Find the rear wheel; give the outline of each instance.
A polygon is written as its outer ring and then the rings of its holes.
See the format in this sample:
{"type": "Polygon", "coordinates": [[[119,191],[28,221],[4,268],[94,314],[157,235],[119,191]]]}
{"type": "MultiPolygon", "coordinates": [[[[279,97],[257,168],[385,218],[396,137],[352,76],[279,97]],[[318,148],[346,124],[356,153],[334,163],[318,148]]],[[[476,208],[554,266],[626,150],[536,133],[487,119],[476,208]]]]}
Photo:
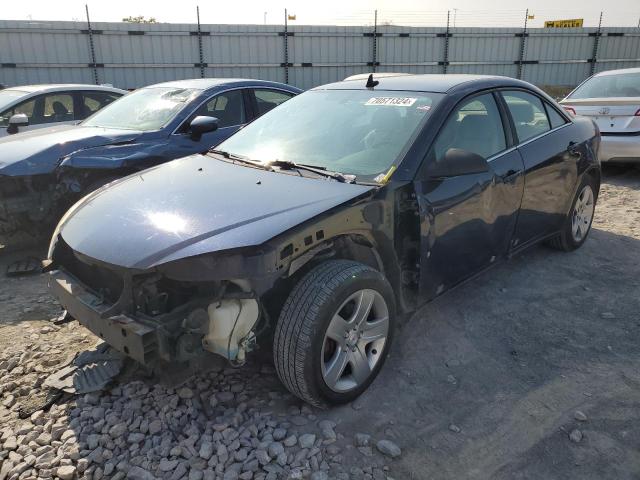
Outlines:
{"type": "Polygon", "coordinates": [[[282,382],[292,393],[311,404],[319,406],[349,402],[362,393],[376,377],[387,355],[392,338],[395,307],[392,289],[381,273],[365,265],[345,260],[332,260],[319,265],[307,273],[293,289],[282,310],[274,333],[274,358],[277,372],[282,382]]]}
{"type": "Polygon", "coordinates": [[[561,233],[557,236],[549,240],[549,245],[555,248],[566,251],[572,251],[580,247],[585,241],[590,231],[594,216],[597,197],[597,185],[594,179],[586,174],[579,188],[571,209],[569,214],[565,219],[561,233]]]}

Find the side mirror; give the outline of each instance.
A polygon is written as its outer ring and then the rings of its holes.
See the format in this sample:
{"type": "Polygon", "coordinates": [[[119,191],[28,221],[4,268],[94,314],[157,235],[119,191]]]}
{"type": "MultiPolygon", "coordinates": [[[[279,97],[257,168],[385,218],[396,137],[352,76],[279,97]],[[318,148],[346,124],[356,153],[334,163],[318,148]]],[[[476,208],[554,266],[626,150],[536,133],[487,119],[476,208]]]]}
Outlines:
{"type": "Polygon", "coordinates": [[[7,128],[7,134],[13,134],[18,133],[20,127],[29,126],[29,120],[27,115],[23,113],[15,114],[9,118],[9,124],[7,128]]]}
{"type": "Polygon", "coordinates": [[[485,158],[478,154],[466,150],[455,148],[451,148],[446,151],[443,159],[432,163],[427,169],[429,176],[434,177],[450,177],[462,175],[482,173],[489,171],[489,167],[485,158]]]}
{"type": "Polygon", "coordinates": [[[189,130],[191,134],[191,138],[195,141],[199,141],[203,134],[215,131],[219,128],[219,121],[216,117],[204,116],[196,116],[190,123],[189,130]]]}

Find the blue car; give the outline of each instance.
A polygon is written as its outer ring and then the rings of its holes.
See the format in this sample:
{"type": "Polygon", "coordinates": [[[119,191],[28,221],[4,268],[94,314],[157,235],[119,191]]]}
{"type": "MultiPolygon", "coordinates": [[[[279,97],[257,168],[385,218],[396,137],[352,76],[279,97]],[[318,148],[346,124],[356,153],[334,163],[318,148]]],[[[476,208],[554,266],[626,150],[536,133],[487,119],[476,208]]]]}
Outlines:
{"type": "Polygon", "coordinates": [[[46,234],[69,206],[86,194],[116,179],[171,160],[192,154],[205,152],[230,136],[244,125],[301,92],[298,88],[275,82],[241,79],[194,79],[157,84],[137,90],[114,102],[77,125],[66,125],[36,130],[0,139],[0,244],[11,244],[10,237],[19,232],[35,236],[46,234]]]}

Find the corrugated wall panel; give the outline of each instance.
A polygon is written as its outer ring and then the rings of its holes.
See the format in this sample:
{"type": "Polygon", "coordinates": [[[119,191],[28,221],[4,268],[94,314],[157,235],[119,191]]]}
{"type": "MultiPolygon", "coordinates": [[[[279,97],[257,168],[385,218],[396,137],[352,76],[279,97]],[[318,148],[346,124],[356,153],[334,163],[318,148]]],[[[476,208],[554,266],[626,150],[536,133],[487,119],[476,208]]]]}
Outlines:
{"type": "MultiPolygon", "coordinates": [[[[93,25],[98,81],[126,88],[133,88],[168,80],[199,77],[201,73],[197,24],[138,24],[97,22],[93,25]]],[[[52,22],[0,21],[0,83],[11,85],[33,83],[72,82],[93,82],[93,70],[86,22],[52,22]]],[[[316,26],[290,25],[288,40],[289,83],[305,88],[336,81],[353,74],[371,71],[374,58],[373,26],[316,26]]],[[[205,76],[261,78],[278,81],[285,80],[285,41],[283,25],[216,25],[202,24],[202,54],[205,76]]],[[[527,37],[522,75],[524,79],[542,85],[575,85],[590,74],[595,28],[579,29],[529,29],[527,37]]],[[[448,73],[474,73],[516,76],[523,31],[517,28],[473,28],[451,28],[448,49],[448,73]]],[[[444,71],[445,45],[444,28],[423,27],[379,26],[375,54],[376,70],[383,72],[440,73],[444,71]]],[[[633,28],[607,27],[600,39],[595,71],[640,66],[640,32],[633,28]]]]}

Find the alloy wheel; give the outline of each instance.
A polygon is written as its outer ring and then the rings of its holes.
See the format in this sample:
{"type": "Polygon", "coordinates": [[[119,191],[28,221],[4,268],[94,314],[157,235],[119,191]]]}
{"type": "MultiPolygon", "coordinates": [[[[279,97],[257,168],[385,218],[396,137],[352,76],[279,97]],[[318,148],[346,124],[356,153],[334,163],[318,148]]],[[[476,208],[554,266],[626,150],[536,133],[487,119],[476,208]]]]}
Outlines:
{"type": "Polygon", "coordinates": [[[577,243],[581,242],[587,234],[593,219],[595,203],[593,191],[590,185],[585,185],[576,200],[572,216],[572,234],[573,240],[577,243]]]}
{"type": "Polygon", "coordinates": [[[333,316],[326,331],[322,351],[322,374],[327,387],[336,392],[344,392],[352,390],[365,383],[382,357],[389,331],[389,310],[385,301],[381,294],[371,289],[363,289],[352,294],[342,303],[333,316]]]}

